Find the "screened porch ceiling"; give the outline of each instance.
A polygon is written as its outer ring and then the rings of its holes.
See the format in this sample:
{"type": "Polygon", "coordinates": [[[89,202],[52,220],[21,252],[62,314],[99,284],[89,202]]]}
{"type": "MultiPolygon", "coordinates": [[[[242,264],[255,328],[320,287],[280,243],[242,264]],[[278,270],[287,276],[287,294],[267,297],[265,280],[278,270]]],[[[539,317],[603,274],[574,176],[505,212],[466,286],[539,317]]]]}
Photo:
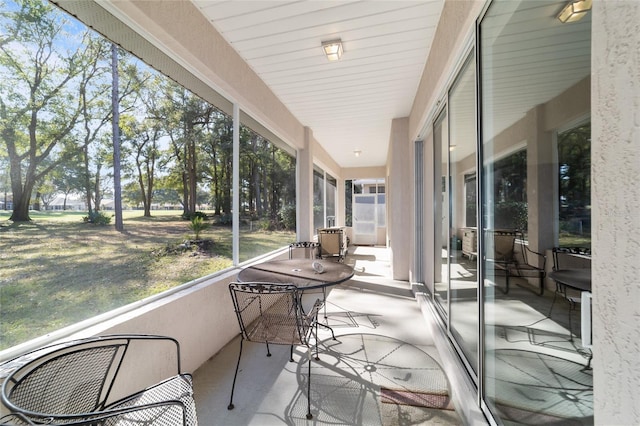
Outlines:
{"type": "MultiPolygon", "coordinates": [[[[423,1],[256,1],[184,0],[191,2],[300,122],[312,130],[314,137],[341,167],[384,166],[387,161],[389,139],[392,119],[409,116],[443,8],[444,0],[423,1]],[[329,62],[322,53],[321,41],[341,38],[345,53],[340,61],[329,62]],[[357,157],[353,154],[356,150],[362,153],[357,157]]],[[[490,66],[494,74],[492,92],[500,95],[500,104],[495,102],[492,129],[497,132],[511,125],[536,105],[543,104],[590,74],[590,44],[584,32],[590,30],[590,16],[576,23],[563,24],[555,18],[565,2],[556,0],[533,1],[511,2],[512,13],[503,15],[503,24],[484,29],[484,36],[500,36],[500,44],[487,44],[482,48],[491,53],[492,63],[484,62],[483,67],[490,66]],[[558,46],[558,32],[574,33],[575,43],[558,46]]],[[[155,57],[146,43],[171,57],[172,46],[148,36],[142,23],[127,15],[124,8],[117,7],[118,0],[87,1],[53,0],[58,4],[125,47],[137,44],[135,51],[150,52],[142,58],[160,69],[170,69],[166,59],[155,57]],[[105,24],[104,8],[114,14],[117,21],[105,24]],[[142,41],[127,35],[132,29],[142,41]]],[[[475,103],[469,103],[455,113],[473,123],[475,112],[475,103]]],[[[469,132],[458,136],[472,143],[457,143],[458,146],[475,146],[475,126],[468,126],[469,132]]],[[[472,83],[467,90],[475,90],[472,83]]]]}

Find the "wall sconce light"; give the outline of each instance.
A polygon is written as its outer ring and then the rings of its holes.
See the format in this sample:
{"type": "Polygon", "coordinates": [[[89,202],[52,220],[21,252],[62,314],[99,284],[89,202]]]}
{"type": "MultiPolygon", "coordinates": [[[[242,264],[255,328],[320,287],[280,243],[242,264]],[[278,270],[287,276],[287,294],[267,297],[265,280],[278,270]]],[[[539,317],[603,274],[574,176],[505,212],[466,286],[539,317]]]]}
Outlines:
{"type": "Polygon", "coordinates": [[[592,7],[592,0],[572,0],[565,6],[557,17],[562,23],[573,22],[577,21],[583,18],[588,12],[592,7]]]}
{"type": "Polygon", "coordinates": [[[343,49],[341,39],[335,39],[337,40],[323,41],[322,44],[323,51],[329,61],[336,61],[340,59],[343,53],[343,49]]]}
{"type": "Polygon", "coordinates": [[[353,151],[355,156],[358,157],[361,155],[362,151],[360,150],[355,150],[353,151]]]}

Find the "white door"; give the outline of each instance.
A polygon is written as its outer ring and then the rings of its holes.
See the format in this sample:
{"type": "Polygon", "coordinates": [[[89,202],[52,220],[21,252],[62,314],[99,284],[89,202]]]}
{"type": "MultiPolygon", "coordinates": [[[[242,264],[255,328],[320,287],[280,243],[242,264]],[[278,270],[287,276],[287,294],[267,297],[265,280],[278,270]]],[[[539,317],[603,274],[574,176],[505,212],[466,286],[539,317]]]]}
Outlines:
{"type": "Polygon", "coordinates": [[[376,216],[376,198],[377,194],[354,194],[353,199],[353,244],[368,245],[373,245],[377,243],[376,216]]]}

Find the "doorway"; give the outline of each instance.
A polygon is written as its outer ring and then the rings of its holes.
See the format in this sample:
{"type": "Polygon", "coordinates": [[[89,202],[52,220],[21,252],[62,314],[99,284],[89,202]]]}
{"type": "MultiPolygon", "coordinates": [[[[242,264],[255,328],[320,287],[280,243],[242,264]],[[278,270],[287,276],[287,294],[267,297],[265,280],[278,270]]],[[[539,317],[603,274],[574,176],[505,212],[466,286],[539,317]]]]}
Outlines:
{"type": "Polygon", "coordinates": [[[353,180],[352,214],[353,238],[352,243],[356,245],[375,245],[380,243],[380,239],[384,240],[384,236],[386,228],[386,198],[384,180],[373,179],[363,180],[353,180]],[[382,234],[382,238],[379,238],[379,234],[382,234]]]}

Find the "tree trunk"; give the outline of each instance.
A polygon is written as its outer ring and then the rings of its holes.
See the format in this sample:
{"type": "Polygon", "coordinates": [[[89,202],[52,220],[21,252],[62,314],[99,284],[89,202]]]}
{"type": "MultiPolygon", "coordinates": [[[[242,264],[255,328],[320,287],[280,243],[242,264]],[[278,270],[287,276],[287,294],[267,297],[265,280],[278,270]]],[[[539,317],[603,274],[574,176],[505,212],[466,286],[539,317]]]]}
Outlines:
{"type": "Polygon", "coordinates": [[[85,146],[82,151],[83,152],[84,168],[84,173],[85,195],[87,204],[88,212],[88,216],[91,217],[92,215],[92,204],[91,183],[89,167],[89,159],[88,148],[89,147],[85,146]]]}
{"type": "Polygon", "coordinates": [[[151,217],[150,209],[152,203],[154,182],[155,164],[155,158],[156,154],[155,147],[155,141],[156,137],[154,134],[154,148],[151,153],[150,158],[147,158],[147,192],[146,196],[148,207],[149,205],[148,211],[145,211],[144,217],[151,217]]]}
{"type": "Polygon", "coordinates": [[[120,172],[120,146],[119,115],[118,88],[119,83],[117,47],[115,43],[112,46],[112,108],[113,112],[112,116],[113,146],[114,190],[115,229],[121,232],[124,230],[122,211],[120,172]]]}
{"type": "Polygon", "coordinates": [[[30,198],[34,185],[35,184],[27,178],[27,180],[25,180],[24,187],[21,185],[19,180],[15,185],[12,178],[12,184],[14,197],[13,204],[13,210],[10,219],[15,222],[26,222],[31,221],[29,214],[30,198]]]}
{"type": "MultiPolygon", "coordinates": [[[[31,221],[29,214],[30,199],[34,184],[31,178],[31,165],[29,168],[25,176],[24,186],[22,180],[20,159],[10,151],[10,177],[13,196],[13,208],[10,220],[17,222],[26,222],[31,221]]],[[[4,137],[7,132],[3,132],[4,137]]]]}
{"type": "Polygon", "coordinates": [[[101,172],[102,164],[98,162],[97,166],[94,184],[94,202],[96,211],[100,211],[101,209],[102,193],[100,185],[101,183],[101,172]]]}
{"type": "Polygon", "coordinates": [[[182,174],[183,197],[183,216],[187,217],[190,215],[189,204],[188,205],[189,198],[188,181],[188,177],[186,171],[183,171],[182,174]]]}
{"type": "Polygon", "coordinates": [[[189,184],[189,196],[190,205],[189,203],[190,210],[193,214],[197,209],[197,164],[196,145],[194,140],[192,140],[194,137],[193,133],[193,129],[191,126],[191,134],[188,139],[189,139],[188,146],[189,151],[188,155],[189,163],[189,174],[188,178],[189,184]]]}

